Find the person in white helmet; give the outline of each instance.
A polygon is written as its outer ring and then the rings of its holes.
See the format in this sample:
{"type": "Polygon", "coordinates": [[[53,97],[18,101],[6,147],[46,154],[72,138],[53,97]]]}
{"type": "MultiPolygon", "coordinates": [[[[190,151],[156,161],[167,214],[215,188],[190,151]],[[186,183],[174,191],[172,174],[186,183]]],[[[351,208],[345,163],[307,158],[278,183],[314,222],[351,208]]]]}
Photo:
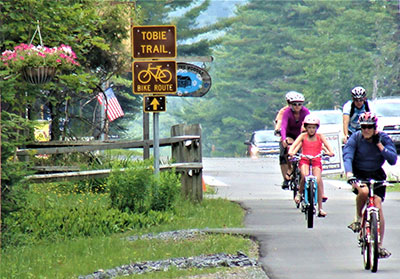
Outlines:
{"type": "MultiPolygon", "coordinates": [[[[290,91],[286,93],[285,97],[287,104],[287,105],[281,108],[277,114],[275,120],[275,135],[281,136],[280,135],[282,119],[282,118],[285,111],[290,108],[290,102],[293,98],[298,92],[294,91],[290,91]]],[[[280,147],[279,162],[283,179],[282,185],[284,188],[288,187],[288,182],[287,175],[289,168],[288,170],[289,167],[286,154],[286,150],[283,146],[281,141],[280,143],[280,147]]]]}
{"type": "Polygon", "coordinates": [[[344,104],[343,109],[343,134],[344,132],[343,143],[345,144],[350,136],[357,131],[360,130],[360,126],[358,120],[361,114],[365,112],[374,112],[373,108],[366,98],[366,90],[360,86],[355,86],[351,91],[352,99],[344,104]]]}
{"type": "MultiPolygon", "coordinates": [[[[299,135],[290,148],[288,152],[289,156],[295,155],[302,148],[302,154],[307,155],[315,156],[321,153],[323,149],[327,151],[326,155],[334,156],[334,152],[323,134],[317,133],[317,130],[320,125],[320,120],[315,116],[310,114],[305,117],[303,124],[306,132],[299,135]]],[[[322,171],[322,164],[321,157],[312,160],[312,174],[317,178],[318,190],[318,217],[324,217],[328,214],[322,209],[322,199],[324,191],[322,179],[321,175],[322,171]]],[[[308,159],[302,157],[299,163],[301,177],[299,190],[294,202],[299,203],[301,199],[301,196],[304,190],[305,177],[309,174],[309,167],[310,163],[308,159]]]]}
{"type": "Polygon", "coordinates": [[[284,171],[285,179],[281,189],[285,190],[289,188],[288,182],[290,174],[291,169],[287,159],[287,153],[290,146],[293,142],[300,134],[303,128],[303,121],[306,116],[310,113],[308,109],[303,106],[305,99],[303,94],[296,92],[292,93],[289,98],[290,104],[289,109],[285,110],[282,117],[281,128],[281,144],[283,152],[283,155],[286,161],[280,162],[281,166],[281,170],[287,169],[286,176],[284,171]]]}

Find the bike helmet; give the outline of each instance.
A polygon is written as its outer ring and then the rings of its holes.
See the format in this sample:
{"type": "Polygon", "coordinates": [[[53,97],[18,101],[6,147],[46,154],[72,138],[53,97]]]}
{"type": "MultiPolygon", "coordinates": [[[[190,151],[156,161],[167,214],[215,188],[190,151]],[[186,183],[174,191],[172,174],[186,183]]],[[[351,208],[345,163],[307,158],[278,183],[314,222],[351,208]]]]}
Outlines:
{"type": "Polygon", "coordinates": [[[287,102],[290,102],[294,95],[299,93],[295,91],[290,91],[286,93],[285,98],[287,102]]]}
{"type": "Polygon", "coordinates": [[[320,121],[317,117],[310,114],[308,114],[305,118],[303,122],[304,127],[305,127],[309,124],[313,124],[318,126],[317,127],[318,129],[320,125],[320,121]]]}
{"type": "Polygon", "coordinates": [[[376,127],[378,119],[376,115],[370,112],[364,112],[366,113],[362,113],[359,118],[358,121],[360,125],[374,125],[376,127]]]}
{"type": "Polygon", "coordinates": [[[293,91],[292,90],[293,94],[290,97],[290,102],[304,102],[305,100],[304,95],[300,93],[293,91]]]}
{"type": "Polygon", "coordinates": [[[359,99],[367,97],[366,96],[366,91],[363,87],[359,86],[355,87],[351,90],[352,97],[355,99],[359,99]]]}

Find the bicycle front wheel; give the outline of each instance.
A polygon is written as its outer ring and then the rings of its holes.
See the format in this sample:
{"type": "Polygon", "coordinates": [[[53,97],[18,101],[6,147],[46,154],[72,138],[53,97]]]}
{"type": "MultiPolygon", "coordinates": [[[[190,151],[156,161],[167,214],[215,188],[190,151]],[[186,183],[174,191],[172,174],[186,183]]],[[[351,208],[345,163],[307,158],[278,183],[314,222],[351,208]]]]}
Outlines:
{"type": "Polygon", "coordinates": [[[376,212],[372,212],[371,214],[370,223],[370,227],[371,235],[369,245],[370,243],[371,259],[371,264],[372,264],[371,268],[371,272],[377,272],[378,268],[378,255],[379,257],[378,248],[378,217],[376,212]]]}
{"type": "Polygon", "coordinates": [[[151,76],[150,72],[146,71],[147,70],[143,70],[139,72],[138,76],[138,80],[143,84],[147,84],[151,80],[151,76]]]}
{"type": "Polygon", "coordinates": [[[313,180],[309,180],[307,183],[308,185],[308,189],[307,193],[308,197],[308,208],[306,212],[307,216],[307,227],[309,228],[313,228],[314,214],[314,182],[313,180]]]}
{"type": "Polygon", "coordinates": [[[367,271],[368,270],[371,268],[371,251],[369,241],[368,242],[369,236],[367,235],[366,222],[367,224],[366,218],[366,214],[363,218],[363,222],[362,227],[360,234],[361,248],[362,249],[361,252],[363,256],[364,267],[367,271]]]}
{"type": "Polygon", "coordinates": [[[159,75],[159,80],[162,81],[160,82],[165,84],[168,83],[172,80],[172,75],[170,71],[166,70],[162,70],[159,75]]]}

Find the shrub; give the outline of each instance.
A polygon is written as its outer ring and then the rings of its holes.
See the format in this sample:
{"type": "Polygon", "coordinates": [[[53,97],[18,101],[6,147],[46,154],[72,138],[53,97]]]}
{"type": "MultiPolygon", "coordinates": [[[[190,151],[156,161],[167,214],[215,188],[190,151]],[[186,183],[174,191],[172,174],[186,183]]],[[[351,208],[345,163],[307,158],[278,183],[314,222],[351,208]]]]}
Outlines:
{"type": "Polygon", "coordinates": [[[162,211],[171,208],[173,204],[180,192],[180,181],[179,176],[174,171],[170,172],[163,172],[159,174],[159,177],[155,177],[152,170],[144,163],[137,163],[132,167],[126,169],[125,172],[113,171],[109,178],[110,195],[112,207],[117,208],[122,211],[126,212],[145,213],[151,210],[162,211]]]}
{"type": "Polygon", "coordinates": [[[39,240],[56,240],[69,239],[84,236],[101,236],[124,232],[131,229],[145,227],[165,222],[171,220],[171,213],[151,211],[146,214],[123,212],[114,208],[110,208],[110,200],[108,194],[63,194],[40,191],[34,189],[29,194],[28,199],[29,201],[25,208],[15,212],[10,213],[5,220],[2,238],[2,242],[5,247],[24,245],[37,242],[39,240]]]}

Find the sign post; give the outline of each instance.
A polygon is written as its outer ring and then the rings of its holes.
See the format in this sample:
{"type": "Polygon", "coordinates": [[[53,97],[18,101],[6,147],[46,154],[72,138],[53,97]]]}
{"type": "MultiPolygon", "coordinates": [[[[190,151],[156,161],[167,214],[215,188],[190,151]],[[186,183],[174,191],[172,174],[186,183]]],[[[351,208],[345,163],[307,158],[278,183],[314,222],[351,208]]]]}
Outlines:
{"type": "Polygon", "coordinates": [[[176,45],[176,26],[132,26],[132,55],[135,60],[139,60],[132,63],[133,89],[133,94],[148,94],[148,96],[143,96],[143,109],[144,113],[153,112],[153,135],[154,169],[155,174],[159,174],[159,112],[165,111],[166,105],[165,95],[170,94],[176,94],[177,88],[177,77],[176,75],[177,65],[175,60],[158,60],[169,58],[175,59],[177,54],[176,45]]]}

